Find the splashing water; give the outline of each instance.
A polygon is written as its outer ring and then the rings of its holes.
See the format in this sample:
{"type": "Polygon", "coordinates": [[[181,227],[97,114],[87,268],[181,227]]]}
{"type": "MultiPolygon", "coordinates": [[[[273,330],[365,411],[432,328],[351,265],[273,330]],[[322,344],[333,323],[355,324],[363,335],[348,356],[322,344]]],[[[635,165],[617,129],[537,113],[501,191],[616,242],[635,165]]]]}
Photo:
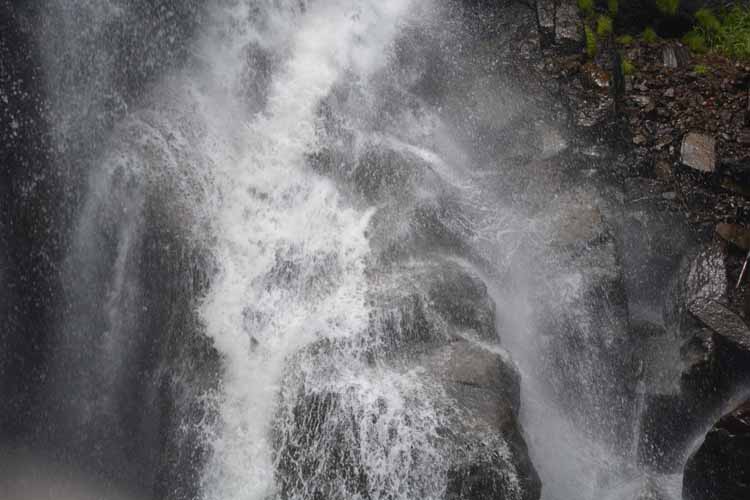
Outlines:
{"type": "MultiPolygon", "coordinates": [[[[318,103],[344,74],[363,79],[384,64],[389,45],[410,4],[404,0],[311,3],[285,26],[288,57],[270,85],[266,110],[249,121],[238,135],[241,143],[231,157],[215,159],[216,202],[214,208],[215,241],[212,252],[218,270],[201,310],[208,334],[225,360],[218,427],[211,430],[210,445],[213,452],[204,477],[205,496],[209,499],[260,499],[274,493],[274,469],[270,428],[286,357],[319,338],[348,337],[364,330],[367,324],[364,271],[369,248],[364,233],[371,213],[344,207],[332,183],[307,169],[304,158],[317,149],[316,116],[318,103]]],[[[264,6],[264,14],[272,18],[293,13],[264,6]]]]}

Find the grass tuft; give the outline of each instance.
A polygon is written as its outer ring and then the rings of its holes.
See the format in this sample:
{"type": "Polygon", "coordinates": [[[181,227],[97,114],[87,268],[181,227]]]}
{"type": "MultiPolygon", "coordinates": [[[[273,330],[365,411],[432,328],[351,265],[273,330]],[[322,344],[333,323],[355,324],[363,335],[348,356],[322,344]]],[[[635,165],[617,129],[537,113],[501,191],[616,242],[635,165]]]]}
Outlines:
{"type": "Polygon", "coordinates": [[[589,16],[593,14],[594,8],[594,0],[577,0],[578,8],[585,16],[589,16]]]}
{"type": "Polygon", "coordinates": [[[655,42],[658,40],[658,36],[655,31],[652,27],[647,27],[643,32],[641,36],[642,40],[646,43],[650,44],[655,42]]]}
{"type": "Polygon", "coordinates": [[[616,43],[620,45],[627,46],[632,45],[634,41],[634,38],[630,35],[625,34],[627,35],[623,35],[616,38],[616,43]]]}
{"type": "Polygon", "coordinates": [[[585,36],[585,46],[587,55],[592,59],[596,56],[598,51],[597,44],[596,36],[588,26],[584,26],[585,36]]]}
{"type": "Polygon", "coordinates": [[[707,52],[708,48],[704,36],[700,32],[696,30],[692,30],[682,37],[682,41],[692,52],[700,54],[707,52]]]}
{"type": "Polygon", "coordinates": [[[706,75],[709,71],[709,66],[699,64],[694,66],[693,71],[695,73],[699,75],[706,75]]]}
{"type": "Polygon", "coordinates": [[[656,5],[659,11],[663,14],[669,16],[674,16],[677,12],[679,8],[680,0],[656,0],[656,5]]]}
{"type": "Polygon", "coordinates": [[[599,38],[606,38],[612,33],[613,29],[613,23],[611,18],[607,16],[601,16],[597,17],[596,28],[596,33],[599,38]]]}
{"type": "Polygon", "coordinates": [[[636,68],[635,67],[632,61],[631,61],[627,59],[622,59],[621,66],[621,71],[623,75],[628,76],[634,74],[636,68]]]}
{"type": "Polygon", "coordinates": [[[619,9],[619,5],[618,0],[608,0],[607,4],[609,16],[613,18],[617,15],[619,9]]]}

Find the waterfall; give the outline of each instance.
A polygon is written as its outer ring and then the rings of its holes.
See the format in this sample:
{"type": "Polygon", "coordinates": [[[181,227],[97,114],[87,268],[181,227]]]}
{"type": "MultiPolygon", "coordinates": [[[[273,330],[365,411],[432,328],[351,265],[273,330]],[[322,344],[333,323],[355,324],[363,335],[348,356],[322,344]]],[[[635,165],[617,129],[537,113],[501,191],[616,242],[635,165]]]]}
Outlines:
{"type": "MultiPolygon", "coordinates": [[[[493,498],[509,500],[633,500],[641,490],[636,439],[645,404],[644,380],[630,392],[632,349],[615,232],[618,199],[585,166],[551,168],[569,147],[564,123],[552,115],[549,97],[529,87],[511,63],[522,57],[515,29],[537,23],[534,12],[517,2],[495,12],[482,3],[453,0],[119,0],[70,2],[41,0],[28,13],[44,72],[49,172],[28,183],[55,186],[42,208],[61,211],[59,255],[44,255],[53,265],[49,331],[45,331],[39,381],[27,410],[34,415],[19,460],[40,466],[47,490],[66,475],[90,495],[167,500],[387,500],[493,498]]],[[[0,281],[14,272],[1,253],[0,281]]],[[[0,305],[3,313],[17,297],[9,295],[0,305]]]]}

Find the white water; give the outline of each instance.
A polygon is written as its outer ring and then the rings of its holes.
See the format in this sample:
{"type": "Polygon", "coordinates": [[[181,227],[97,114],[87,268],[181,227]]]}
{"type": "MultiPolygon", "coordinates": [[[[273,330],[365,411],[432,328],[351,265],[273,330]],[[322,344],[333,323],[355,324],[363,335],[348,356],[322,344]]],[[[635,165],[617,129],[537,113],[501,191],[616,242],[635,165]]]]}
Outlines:
{"type": "Polygon", "coordinates": [[[216,428],[207,429],[212,454],[202,483],[206,500],[261,499],[274,494],[275,484],[271,427],[286,358],[317,339],[353,336],[367,327],[366,285],[363,274],[369,249],[364,233],[371,213],[345,207],[332,183],[309,170],[304,158],[319,148],[316,126],[318,105],[341,77],[365,80],[386,63],[391,42],[410,5],[406,0],[309,2],[301,12],[291,7],[299,2],[239,3],[227,13],[241,28],[226,23],[215,32],[230,34],[224,39],[205,39],[204,56],[214,64],[214,90],[202,97],[209,127],[221,127],[228,114],[232,123],[242,122],[241,129],[233,132],[234,144],[212,149],[215,190],[211,221],[215,238],[211,248],[217,270],[200,312],[208,333],[222,357],[224,368],[219,405],[220,422],[216,428]],[[220,92],[241,85],[241,57],[247,40],[278,44],[272,49],[285,55],[279,71],[273,75],[265,110],[256,116],[236,117],[242,105],[229,93],[220,92]],[[259,33],[246,20],[252,5],[268,20],[266,31],[259,33]]]}

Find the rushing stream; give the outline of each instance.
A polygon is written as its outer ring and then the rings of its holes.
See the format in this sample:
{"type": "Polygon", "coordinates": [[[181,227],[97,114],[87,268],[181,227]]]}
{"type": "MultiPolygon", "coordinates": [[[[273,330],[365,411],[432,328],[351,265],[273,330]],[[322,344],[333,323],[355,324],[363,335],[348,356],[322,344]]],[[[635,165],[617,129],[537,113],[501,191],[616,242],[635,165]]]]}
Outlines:
{"type": "Polygon", "coordinates": [[[18,484],[66,483],[71,498],[155,498],[219,500],[492,498],[533,500],[538,470],[544,500],[636,500],[651,483],[668,499],[679,499],[680,476],[675,469],[653,475],[637,458],[644,389],[628,339],[627,308],[619,297],[615,241],[596,224],[613,205],[608,192],[585,167],[559,197],[537,187],[556,181],[543,170],[571,141],[537,89],[515,73],[513,30],[535,15],[522,5],[510,5],[499,20],[469,2],[430,0],[216,0],[184,3],[107,0],[48,0],[26,11],[27,31],[41,59],[52,174],[41,175],[66,195],[48,202],[63,214],[59,283],[28,423],[11,445],[40,472],[30,479],[11,467],[11,498],[38,498],[18,484]],[[514,407],[513,388],[520,378],[520,408],[514,407]],[[487,397],[484,383],[508,392],[487,397]],[[502,368],[484,376],[483,363],[502,368]]]}

